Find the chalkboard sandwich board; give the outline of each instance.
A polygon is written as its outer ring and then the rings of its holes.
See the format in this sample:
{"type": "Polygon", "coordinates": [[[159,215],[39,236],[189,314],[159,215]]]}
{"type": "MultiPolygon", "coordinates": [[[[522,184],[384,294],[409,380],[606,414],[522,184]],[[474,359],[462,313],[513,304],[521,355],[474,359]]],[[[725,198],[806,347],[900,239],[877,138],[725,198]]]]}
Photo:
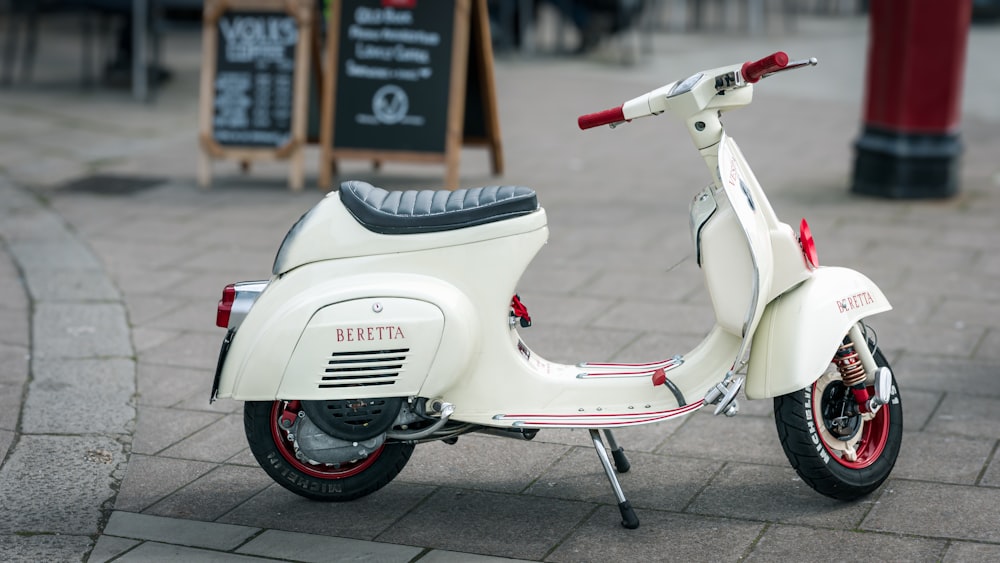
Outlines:
{"type": "Polygon", "coordinates": [[[367,159],[377,163],[394,160],[446,164],[445,187],[457,188],[459,156],[463,144],[485,145],[491,150],[493,174],[501,174],[503,165],[493,69],[493,59],[486,0],[340,0],[330,7],[321,124],[320,188],[329,190],[337,159],[367,159]]]}
{"type": "Polygon", "coordinates": [[[286,159],[290,161],[289,186],[295,191],[303,187],[303,148],[305,141],[312,28],[316,13],[314,0],[205,0],[203,16],[203,54],[201,79],[199,141],[202,149],[199,167],[199,184],[204,188],[211,184],[211,164],[213,159],[237,159],[245,170],[254,159],[286,159]]]}

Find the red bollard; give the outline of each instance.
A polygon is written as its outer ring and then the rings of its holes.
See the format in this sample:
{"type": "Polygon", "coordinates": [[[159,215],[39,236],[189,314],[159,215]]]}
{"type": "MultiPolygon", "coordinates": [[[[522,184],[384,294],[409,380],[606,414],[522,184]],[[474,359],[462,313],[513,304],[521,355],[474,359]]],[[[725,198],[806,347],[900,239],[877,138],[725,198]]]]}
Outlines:
{"type": "Polygon", "coordinates": [[[862,134],[855,144],[856,154],[852,192],[892,198],[942,198],[957,194],[959,162],[962,149],[958,129],[966,47],[972,8],[972,0],[870,0],[870,40],[867,71],[865,120],[862,134]]]}

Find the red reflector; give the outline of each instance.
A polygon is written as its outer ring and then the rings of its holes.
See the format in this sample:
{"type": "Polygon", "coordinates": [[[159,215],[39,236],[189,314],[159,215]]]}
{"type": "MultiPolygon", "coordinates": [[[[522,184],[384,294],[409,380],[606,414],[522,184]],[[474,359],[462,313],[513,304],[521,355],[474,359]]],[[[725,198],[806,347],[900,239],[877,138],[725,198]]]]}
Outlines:
{"type": "Polygon", "coordinates": [[[235,285],[232,284],[225,286],[222,297],[218,303],[216,325],[221,328],[228,328],[232,308],[236,294],[235,285]]]}
{"type": "Polygon", "coordinates": [[[803,218],[800,224],[799,242],[805,259],[810,268],[814,269],[819,267],[818,255],[813,237],[807,221],[803,218]]]}

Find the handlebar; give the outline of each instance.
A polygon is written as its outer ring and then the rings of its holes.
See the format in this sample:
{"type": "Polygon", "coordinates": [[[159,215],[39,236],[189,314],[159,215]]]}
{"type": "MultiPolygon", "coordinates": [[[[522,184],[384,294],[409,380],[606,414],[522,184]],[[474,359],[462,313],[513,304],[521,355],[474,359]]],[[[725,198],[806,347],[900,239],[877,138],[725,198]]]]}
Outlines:
{"type": "MultiPolygon", "coordinates": [[[[578,116],[578,127],[583,130],[605,125],[615,125],[649,115],[657,115],[669,109],[669,100],[699,90],[700,109],[704,109],[709,102],[706,97],[754,84],[764,77],[777,72],[817,64],[817,60],[812,58],[789,63],[789,56],[781,50],[756,61],[746,61],[742,66],[738,64],[696,74],[683,81],[669,84],[626,102],[620,106],[578,116]]],[[[746,102],[737,105],[749,104],[749,97],[746,102]]],[[[737,107],[736,104],[725,107],[737,107]]]]}
{"type": "Polygon", "coordinates": [[[626,121],[623,112],[623,105],[615,108],[611,108],[597,112],[592,113],[579,116],[578,121],[578,125],[581,130],[626,121]]]}
{"type": "Polygon", "coordinates": [[[789,61],[787,54],[781,50],[757,61],[744,63],[741,69],[741,73],[745,81],[749,83],[757,83],[764,75],[781,70],[787,66],[789,61]]]}

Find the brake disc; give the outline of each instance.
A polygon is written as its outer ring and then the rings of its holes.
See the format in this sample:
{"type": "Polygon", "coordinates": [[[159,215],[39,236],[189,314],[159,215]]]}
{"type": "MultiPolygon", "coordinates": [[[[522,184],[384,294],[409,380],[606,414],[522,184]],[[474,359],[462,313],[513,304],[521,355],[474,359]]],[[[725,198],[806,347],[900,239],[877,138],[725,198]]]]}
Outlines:
{"type": "Polygon", "coordinates": [[[309,401],[301,401],[302,409],[313,423],[325,433],[344,440],[361,441],[375,437],[387,431],[394,423],[404,401],[403,397],[381,397],[379,398],[309,401]]]}

